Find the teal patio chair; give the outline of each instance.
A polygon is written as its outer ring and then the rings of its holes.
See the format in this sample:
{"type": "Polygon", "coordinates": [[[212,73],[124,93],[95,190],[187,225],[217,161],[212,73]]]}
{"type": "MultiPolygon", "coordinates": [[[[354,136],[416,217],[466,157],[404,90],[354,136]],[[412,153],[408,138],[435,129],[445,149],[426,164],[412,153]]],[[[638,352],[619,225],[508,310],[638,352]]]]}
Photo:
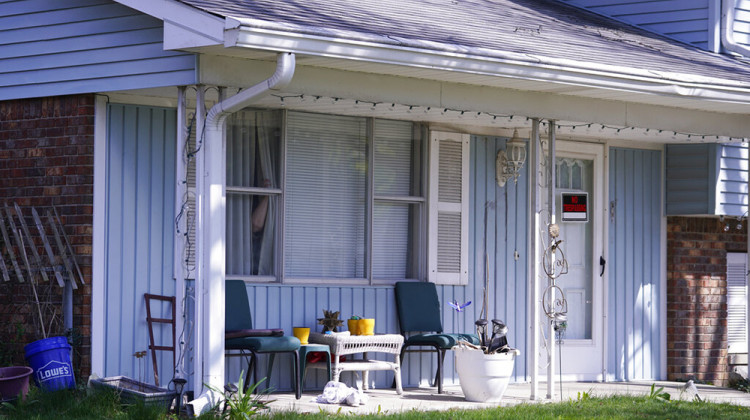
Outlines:
{"type": "MultiPolygon", "coordinates": [[[[409,347],[432,347],[437,354],[437,368],[435,380],[440,395],[443,391],[443,364],[446,351],[451,349],[460,339],[479,346],[479,338],[474,334],[457,334],[443,333],[441,318],[441,308],[435,284],[427,282],[397,282],[395,286],[396,305],[401,333],[406,338],[399,357],[403,366],[404,362],[404,355],[409,347]],[[409,333],[415,333],[408,336],[409,333]]],[[[416,349],[407,351],[414,352],[432,352],[432,349],[416,349]]]]}
{"type": "MultiPolygon", "coordinates": [[[[294,368],[294,383],[296,400],[301,398],[299,353],[300,345],[300,340],[292,336],[285,336],[282,329],[253,329],[252,320],[247,292],[244,281],[239,280],[227,280],[226,284],[225,301],[225,350],[240,350],[240,356],[245,355],[246,350],[250,355],[244,386],[245,390],[249,387],[251,370],[254,375],[254,383],[258,383],[257,372],[257,354],[269,354],[266,384],[270,383],[270,377],[275,355],[279,353],[289,353],[293,356],[294,368]]],[[[239,354],[226,354],[231,357],[239,354]]]]}

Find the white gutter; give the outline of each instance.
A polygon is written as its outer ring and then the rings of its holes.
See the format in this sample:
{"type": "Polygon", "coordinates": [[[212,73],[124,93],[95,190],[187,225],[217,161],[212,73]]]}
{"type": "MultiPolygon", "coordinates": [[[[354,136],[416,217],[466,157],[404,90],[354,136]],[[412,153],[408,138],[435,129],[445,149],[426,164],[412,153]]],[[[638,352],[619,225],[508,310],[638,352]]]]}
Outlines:
{"type": "Polygon", "coordinates": [[[345,31],[266,22],[253,19],[227,17],[224,46],[268,50],[284,50],[311,56],[334,58],[425,69],[541,81],[674,97],[682,100],[690,98],[727,102],[750,103],[750,83],[723,78],[710,77],[664,71],[650,70],[495,50],[400,38],[361,34],[345,31]]]}
{"type": "Polygon", "coordinates": [[[722,21],[721,40],[722,46],[728,51],[750,58],[750,48],[744,46],[737,43],[734,39],[734,23],[736,0],[721,0],[722,9],[721,23],[722,21]]]}
{"type": "Polygon", "coordinates": [[[277,67],[275,73],[268,79],[214,105],[209,111],[206,118],[203,144],[205,156],[205,172],[198,175],[204,177],[204,182],[198,185],[203,187],[198,192],[198,196],[203,198],[202,226],[204,230],[198,258],[202,259],[203,275],[196,279],[195,305],[202,307],[202,319],[196,319],[196,324],[201,322],[203,334],[195,339],[201,349],[202,358],[195,360],[196,365],[195,372],[203,372],[199,377],[201,382],[222,390],[225,383],[224,373],[225,279],[225,185],[226,181],[225,142],[226,138],[225,121],[229,115],[246,107],[271,91],[283,89],[290,83],[296,67],[295,55],[291,53],[280,53],[277,57],[277,67]]]}

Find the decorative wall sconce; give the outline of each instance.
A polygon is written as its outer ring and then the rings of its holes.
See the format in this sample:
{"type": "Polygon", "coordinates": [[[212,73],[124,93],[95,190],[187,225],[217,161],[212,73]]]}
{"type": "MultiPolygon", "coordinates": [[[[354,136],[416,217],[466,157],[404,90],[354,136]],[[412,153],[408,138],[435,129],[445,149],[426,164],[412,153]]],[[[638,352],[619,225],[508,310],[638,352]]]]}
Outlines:
{"type": "Polygon", "coordinates": [[[496,181],[500,187],[504,187],[507,181],[511,179],[516,183],[527,156],[526,145],[524,141],[518,137],[518,133],[515,129],[511,140],[507,142],[505,150],[498,151],[496,159],[496,181]]]}
{"type": "Polygon", "coordinates": [[[743,218],[748,215],[748,210],[740,216],[736,217],[736,225],[732,223],[732,220],[725,220],[725,216],[720,216],[720,223],[724,223],[723,232],[729,232],[732,227],[735,227],[737,231],[742,230],[743,226],[743,218]]]}

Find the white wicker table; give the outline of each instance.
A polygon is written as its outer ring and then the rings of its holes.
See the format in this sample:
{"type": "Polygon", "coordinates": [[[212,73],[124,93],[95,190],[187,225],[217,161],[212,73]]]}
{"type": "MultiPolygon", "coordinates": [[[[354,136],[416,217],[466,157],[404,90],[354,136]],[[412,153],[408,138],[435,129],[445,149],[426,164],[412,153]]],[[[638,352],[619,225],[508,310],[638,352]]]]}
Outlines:
{"type": "Polygon", "coordinates": [[[404,338],[401,334],[379,334],[370,336],[342,334],[325,334],[313,332],[308,339],[312,343],[325,344],[329,345],[332,359],[332,373],[334,381],[338,381],[342,371],[362,371],[363,389],[368,390],[368,372],[376,370],[393,370],[398,394],[403,394],[400,370],[400,353],[404,338]],[[394,362],[367,359],[367,352],[374,352],[389,353],[394,355],[394,362]],[[348,359],[341,362],[341,356],[352,355],[362,353],[362,359],[348,359]]]}

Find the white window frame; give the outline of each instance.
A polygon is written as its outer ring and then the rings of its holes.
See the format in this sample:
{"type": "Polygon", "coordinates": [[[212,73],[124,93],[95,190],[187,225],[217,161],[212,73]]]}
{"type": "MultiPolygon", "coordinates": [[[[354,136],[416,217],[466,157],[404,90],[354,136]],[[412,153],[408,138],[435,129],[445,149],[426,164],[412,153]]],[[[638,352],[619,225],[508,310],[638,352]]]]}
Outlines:
{"type": "MultiPolygon", "coordinates": [[[[375,278],[372,270],[373,258],[373,242],[372,238],[373,222],[373,210],[376,202],[396,202],[412,204],[419,206],[421,214],[419,226],[414,227],[421,232],[427,232],[429,206],[426,205],[428,192],[429,176],[428,171],[429,147],[428,138],[422,139],[423,145],[418,157],[425,169],[421,175],[421,185],[422,196],[393,196],[375,195],[374,174],[375,137],[374,128],[375,120],[389,120],[370,117],[355,117],[365,119],[368,127],[366,143],[367,151],[367,185],[365,229],[366,234],[365,253],[365,278],[359,278],[288,277],[285,273],[285,263],[286,257],[284,243],[285,237],[284,233],[287,228],[286,209],[288,150],[287,110],[279,110],[282,114],[280,167],[281,171],[281,187],[276,189],[240,188],[227,186],[227,192],[260,194],[277,197],[279,204],[276,209],[278,223],[276,237],[276,276],[255,276],[227,275],[227,279],[238,279],[254,283],[311,284],[391,285],[398,281],[409,280],[421,281],[427,278],[426,257],[419,258],[418,278],[390,279],[375,278]]],[[[422,233],[419,236],[419,244],[415,245],[416,251],[424,257],[427,253],[428,234],[422,233]]],[[[467,209],[463,212],[467,217],[465,242],[468,250],[468,201],[465,200],[467,209]]],[[[466,176],[466,185],[464,189],[468,189],[468,176],[466,176]]],[[[468,149],[463,155],[468,159],[468,149]]],[[[466,146],[468,147],[468,134],[466,135],[466,146]]],[[[468,266],[468,257],[467,259],[463,266],[468,266]]],[[[463,165],[468,169],[468,161],[463,165]]],[[[420,124],[412,121],[414,125],[420,124]]]]}
{"type": "Polygon", "coordinates": [[[451,285],[468,285],[469,221],[469,186],[470,134],[464,134],[434,131],[430,133],[430,158],[429,193],[428,197],[429,207],[428,274],[428,281],[438,284],[451,285]],[[461,198],[460,203],[448,203],[439,201],[440,145],[442,141],[453,141],[461,143],[461,198]],[[452,213],[460,213],[460,263],[459,272],[439,272],[438,239],[438,215],[443,212],[452,213]]]}

